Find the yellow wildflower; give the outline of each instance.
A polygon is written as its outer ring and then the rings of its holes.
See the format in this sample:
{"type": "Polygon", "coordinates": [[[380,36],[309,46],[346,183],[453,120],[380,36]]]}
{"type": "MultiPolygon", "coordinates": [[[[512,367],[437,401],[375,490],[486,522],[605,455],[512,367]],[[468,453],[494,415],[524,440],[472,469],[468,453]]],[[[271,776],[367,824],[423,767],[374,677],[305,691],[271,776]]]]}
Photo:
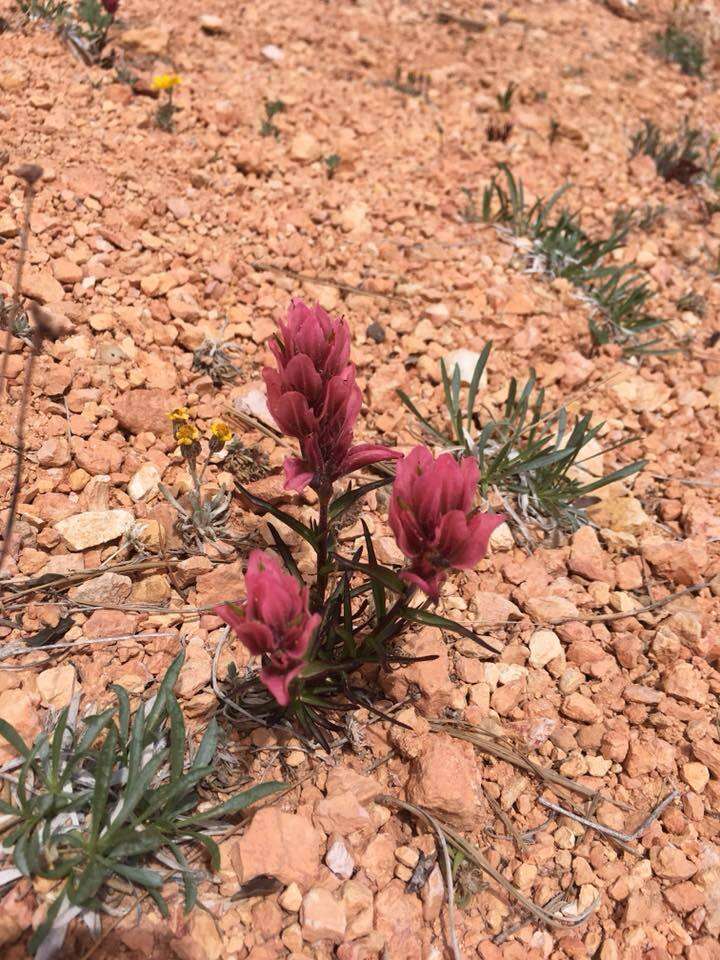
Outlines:
{"type": "Polygon", "coordinates": [[[221,444],[226,444],[231,440],[233,435],[232,431],[226,423],[222,421],[216,421],[212,423],[210,431],[213,438],[221,444]]]}
{"type": "Polygon", "coordinates": [[[151,82],[151,89],[155,91],[167,91],[171,90],[181,82],[180,76],[174,73],[167,73],[154,76],[151,82]]]}
{"type": "Polygon", "coordinates": [[[177,430],[175,436],[177,443],[181,446],[189,446],[195,443],[199,440],[200,435],[199,431],[195,425],[188,423],[183,423],[177,430]]]}
{"type": "Polygon", "coordinates": [[[178,407],[168,413],[168,417],[175,423],[184,423],[188,421],[190,417],[189,410],[185,407],[178,407]]]}

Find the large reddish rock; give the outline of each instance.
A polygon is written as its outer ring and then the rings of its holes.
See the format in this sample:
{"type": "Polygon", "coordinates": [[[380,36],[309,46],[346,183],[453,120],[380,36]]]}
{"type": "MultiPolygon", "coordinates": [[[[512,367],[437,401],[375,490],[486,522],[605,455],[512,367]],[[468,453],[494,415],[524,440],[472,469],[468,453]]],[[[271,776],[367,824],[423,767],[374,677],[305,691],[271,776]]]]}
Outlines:
{"type": "Polygon", "coordinates": [[[412,689],[420,692],[420,699],[414,704],[417,711],[426,715],[435,716],[441,713],[450,704],[453,690],[449,677],[449,665],[446,645],[443,640],[440,630],[434,627],[425,627],[416,635],[410,637],[405,653],[412,656],[431,656],[436,659],[413,663],[399,669],[383,673],[381,677],[381,684],[386,693],[395,701],[404,700],[412,689]]]}
{"type": "Polygon", "coordinates": [[[208,606],[228,601],[239,602],[243,600],[245,595],[244,570],[241,560],[230,564],[223,564],[208,573],[197,576],[196,583],[196,603],[200,606],[208,606]]]}
{"type": "Polygon", "coordinates": [[[615,574],[609,559],[603,550],[594,529],[590,525],[585,525],[575,532],[572,539],[572,543],[568,566],[571,571],[588,580],[606,582],[611,586],[615,586],[615,574]]]}
{"type": "Polygon", "coordinates": [[[171,395],[162,389],[135,389],[122,394],[114,404],[113,413],[121,427],[134,435],[145,432],[150,432],[159,436],[172,434],[172,429],[168,414],[174,405],[171,395]]]}
{"type": "Polygon", "coordinates": [[[410,778],[406,790],[408,799],[441,818],[469,828],[476,822],[479,779],[474,749],[470,743],[453,738],[446,734],[440,733],[430,737],[422,753],[413,761],[410,778]]]}
{"type": "Polygon", "coordinates": [[[683,541],[674,541],[666,540],[659,536],[652,536],[645,539],[642,544],[642,551],[645,558],[657,572],[679,585],[691,585],[700,581],[709,561],[709,556],[705,543],[699,539],[690,539],[683,541]]]}
{"type": "Polygon", "coordinates": [[[345,836],[356,831],[365,829],[371,825],[369,813],[352,792],[346,791],[326,798],[318,802],[315,808],[315,821],[328,835],[336,833],[345,836]]]}
{"type": "Polygon", "coordinates": [[[245,833],[231,849],[231,861],[240,882],[244,883],[260,875],[267,874],[277,877],[283,884],[297,883],[302,889],[308,889],[316,880],[321,861],[320,835],[304,817],[269,807],[257,811],[245,833]]]}
{"type": "Polygon", "coordinates": [[[416,896],[407,894],[402,880],[394,879],[375,898],[375,927],[385,938],[385,948],[388,956],[395,960],[421,960],[422,954],[421,940],[419,934],[423,923],[421,902],[416,896]]]}
{"type": "MultiPolygon", "coordinates": [[[[36,736],[40,731],[40,721],[30,696],[23,690],[7,690],[0,695],[0,718],[12,726],[28,745],[32,744],[36,736]]],[[[0,738],[0,765],[16,755],[16,751],[2,738],[0,738]]]]}

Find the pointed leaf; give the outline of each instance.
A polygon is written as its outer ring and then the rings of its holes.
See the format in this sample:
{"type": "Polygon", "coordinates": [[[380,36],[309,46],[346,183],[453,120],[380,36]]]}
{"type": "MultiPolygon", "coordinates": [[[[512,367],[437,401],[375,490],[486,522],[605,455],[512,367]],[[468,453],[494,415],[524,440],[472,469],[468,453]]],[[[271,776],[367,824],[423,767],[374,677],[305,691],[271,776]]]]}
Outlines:
{"type": "Polygon", "coordinates": [[[472,630],[452,620],[426,610],[408,607],[404,607],[400,614],[407,619],[421,624],[433,626],[459,634],[473,640],[493,653],[500,654],[502,651],[494,647],[472,630]]]}
{"type": "Polygon", "coordinates": [[[170,721],[170,781],[174,782],[180,778],[183,772],[186,746],[186,731],[184,717],[177,700],[172,693],[167,693],[167,704],[170,721]]]}
{"type": "Polygon", "coordinates": [[[146,733],[153,733],[165,717],[167,709],[167,695],[172,693],[185,658],[183,650],[174,660],[168,669],[160,685],[153,705],[147,716],[145,727],[146,733]]]}
{"type": "Polygon", "coordinates": [[[238,812],[266,797],[286,788],[287,784],[280,782],[269,782],[259,784],[233,797],[221,804],[209,810],[192,815],[182,821],[182,829],[186,825],[210,822],[238,812]]]}
{"type": "Polygon", "coordinates": [[[244,498],[248,500],[252,506],[261,511],[269,513],[290,528],[315,548],[317,550],[317,537],[311,529],[291,515],[249,492],[245,487],[236,480],[236,486],[244,498]]]}

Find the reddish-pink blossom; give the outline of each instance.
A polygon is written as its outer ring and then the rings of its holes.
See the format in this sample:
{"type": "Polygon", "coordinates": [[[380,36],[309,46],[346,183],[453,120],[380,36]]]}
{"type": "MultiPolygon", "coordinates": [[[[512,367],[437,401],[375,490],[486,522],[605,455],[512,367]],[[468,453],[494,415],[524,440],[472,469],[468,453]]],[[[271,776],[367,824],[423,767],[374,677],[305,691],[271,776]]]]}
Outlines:
{"type": "Polygon", "coordinates": [[[102,5],[106,11],[108,13],[114,16],[118,9],[119,8],[120,0],[101,0],[102,5]]]}
{"type": "Polygon", "coordinates": [[[262,657],[261,679],[281,706],[286,706],[290,701],[289,684],[302,670],[310,641],[320,622],[320,615],[308,613],[308,589],[301,586],[295,577],[284,571],[278,559],[272,554],[255,549],[250,556],[245,578],[246,601],[242,608],[230,602],[214,607],[214,612],[228,624],[251,653],[262,657]]]}
{"type": "Polygon", "coordinates": [[[465,457],[458,462],[450,453],[443,454],[435,460],[427,447],[417,446],[398,465],[389,508],[389,522],[401,551],[411,562],[409,569],[402,574],[403,578],[422,589],[432,599],[438,599],[440,585],[448,568],[471,569],[486,554],[489,538],[495,528],[505,520],[503,515],[484,513],[472,508],[479,474],[478,465],[473,457],[465,457]]]}
{"type": "Polygon", "coordinates": [[[280,322],[280,336],[270,345],[277,362],[277,370],[267,367],[263,371],[268,397],[268,408],[283,432],[299,441],[302,456],[287,458],[285,462],[286,487],[299,491],[310,483],[317,489],[326,488],[339,478],[363,466],[380,461],[400,457],[399,453],[381,445],[369,444],[352,445],[354,428],[362,403],[361,392],[355,380],[355,367],[350,361],[350,336],[348,326],[342,318],[332,318],[319,304],[312,309],[299,300],[293,300],[285,323],[280,322]]]}

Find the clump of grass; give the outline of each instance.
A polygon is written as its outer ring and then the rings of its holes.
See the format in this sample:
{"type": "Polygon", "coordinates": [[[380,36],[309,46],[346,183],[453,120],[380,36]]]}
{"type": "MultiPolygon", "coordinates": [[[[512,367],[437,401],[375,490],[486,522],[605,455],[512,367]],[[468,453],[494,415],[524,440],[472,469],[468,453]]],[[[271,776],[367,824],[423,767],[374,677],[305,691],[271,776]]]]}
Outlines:
{"type": "Polygon", "coordinates": [[[232,441],[233,433],[224,421],[216,421],[211,425],[208,437],[207,451],[203,452],[202,435],[186,407],[179,407],[169,414],[173,427],[174,438],[183,459],[187,466],[193,488],[186,495],[186,504],[181,503],[164,484],[159,484],[159,490],[177,512],[176,529],[189,549],[202,552],[205,544],[233,540],[232,535],[227,527],[232,499],[231,492],[223,488],[211,495],[206,495],[202,488],[203,479],[213,456],[221,451],[232,441]]]}
{"type": "MultiPolygon", "coordinates": [[[[517,237],[527,238],[532,242],[527,255],[528,270],[566,279],[577,288],[580,298],[589,304],[594,312],[588,324],[595,347],[612,341],[622,343],[630,353],[657,347],[659,340],[641,341],[640,337],[665,322],[645,311],[653,293],[633,264],[619,265],[609,259],[614,252],[625,245],[629,224],[615,223],[608,238],[593,239],[584,231],[579,215],[565,210],[556,213],[558,202],[571,185],[565,183],[547,199],[539,198],[530,206],[526,200],[522,181],[515,178],[507,164],[498,164],[505,180],[493,177],[484,190],[480,215],[484,222],[496,224],[517,237]]],[[[474,205],[467,213],[477,215],[474,205]]]]}
{"type": "Polygon", "coordinates": [[[656,35],[656,47],[660,56],[667,61],[678,64],[683,74],[690,76],[701,77],[706,58],[702,42],[699,38],[675,24],[669,24],[663,32],[656,35]]]}
{"type": "Polygon", "coordinates": [[[241,483],[246,484],[264,478],[272,472],[268,456],[256,447],[247,447],[236,437],[228,444],[227,455],[223,464],[224,468],[232,473],[241,483]]]}
{"type": "Polygon", "coordinates": [[[676,302],[677,309],[682,312],[688,311],[701,318],[705,317],[707,313],[707,300],[704,296],[693,291],[692,290],[680,297],[676,302]]]}
{"type": "Polygon", "coordinates": [[[281,99],[271,101],[266,100],[264,105],[265,111],[265,118],[261,125],[260,132],[263,137],[273,136],[276,140],[280,138],[280,130],[273,121],[276,115],[285,111],[286,105],[281,99]]]}
{"type": "Polygon", "coordinates": [[[405,71],[397,65],[394,78],[389,84],[392,88],[401,93],[413,97],[421,97],[427,100],[431,81],[429,75],[421,72],[409,71],[405,71]]]}
{"type": "Polygon", "coordinates": [[[508,84],[505,90],[495,95],[498,103],[499,109],[503,112],[509,112],[511,108],[514,95],[518,88],[518,84],[511,80],[508,84]]]}
{"type": "Polygon", "coordinates": [[[32,954],[42,945],[49,954],[62,946],[68,924],[75,917],[98,921],[109,897],[131,887],[147,892],[165,917],[169,910],[161,890],[171,880],[183,884],[185,911],[190,911],[197,901],[197,874],[187,858],[192,849],[204,848],[215,871],[220,867],[220,851],[211,834],[222,831],[225,819],[282,787],[279,783],[266,783],[250,788],[217,805],[200,810],[200,787],[212,774],[220,732],[215,720],[211,720],[195,753],[190,754],[182,711],[172,691],[184,660],[181,653],[166,673],[155,696],[132,713],[128,691],[114,684],[115,706],[80,719],[77,696],[59,715],[50,732],[39,734],[31,746],[8,722],[0,719],[0,735],[21,758],[10,766],[18,770],[17,778],[6,772],[4,799],[0,799],[2,850],[14,866],[2,871],[4,883],[19,881],[23,877],[57,882],[58,890],[43,921],[29,940],[32,954]]]}
{"type": "Polygon", "coordinates": [[[333,179],[341,164],[341,157],[337,154],[332,154],[325,157],[324,160],[327,177],[329,179],[333,179]]]}
{"type": "Polygon", "coordinates": [[[621,207],[616,212],[613,219],[613,229],[620,229],[626,227],[631,230],[636,227],[641,230],[647,232],[653,229],[656,224],[660,223],[667,212],[667,207],[663,204],[646,204],[638,208],[621,207]]]}
{"type": "Polygon", "coordinates": [[[70,3],[60,0],[57,3],[56,0],[17,0],[18,6],[21,12],[30,20],[41,20],[53,23],[58,23],[67,17],[71,10],[70,3]]]}
{"type": "Polygon", "coordinates": [[[240,351],[225,339],[219,338],[206,337],[202,344],[193,353],[192,369],[204,373],[210,377],[214,386],[219,387],[226,383],[234,381],[241,371],[238,367],[234,365],[231,358],[233,353],[240,351]]]}
{"type": "MultiPolygon", "coordinates": [[[[405,393],[398,390],[401,401],[418,419],[436,443],[456,452],[474,456],[480,467],[480,490],[484,497],[491,492],[499,493],[505,509],[512,517],[526,542],[532,544],[535,539],[528,528],[534,526],[549,533],[555,530],[571,531],[588,522],[586,510],[595,500],[590,496],[602,487],[637,473],[645,466],[645,461],[635,461],[602,477],[580,480],[577,475],[591,455],[584,455],[590,442],[598,437],[605,424],[591,426],[592,414],[587,414],[571,423],[566,408],[546,411],[544,388],[538,388],[536,374],[532,369],[523,387],[514,377],[510,382],[502,409],[497,417],[486,417],[476,408],[481,380],[493,345],[487,343],[481,353],[465,394],[462,389],[459,367],[449,371],[441,362],[441,370],[449,427],[437,428],[423,416],[405,393]]],[[[636,438],[630,438],[610,449],[625,445],[636,438]]]]}
{"type": "Polygon", "coordinates": [[[643,128],[635,133],[632,139],[630,152],[631,158],[643,154],[652,158],[658,174],[667,181],[673,180],[685,185],[692,183],[706,169],[702,159],[701,147],[704,141],[702,130],[690,127],[686,117],[676,138],[664,140],[662,132],[655,123],[647,119],[643,120],[643,128]]]}
{"type": "Polygon", "coordinates": [[[486,137],[489,142],[507,142],[513,130],[513,125],[510,121],[503,123],[490,122],[486,128],[486,137]]]}

